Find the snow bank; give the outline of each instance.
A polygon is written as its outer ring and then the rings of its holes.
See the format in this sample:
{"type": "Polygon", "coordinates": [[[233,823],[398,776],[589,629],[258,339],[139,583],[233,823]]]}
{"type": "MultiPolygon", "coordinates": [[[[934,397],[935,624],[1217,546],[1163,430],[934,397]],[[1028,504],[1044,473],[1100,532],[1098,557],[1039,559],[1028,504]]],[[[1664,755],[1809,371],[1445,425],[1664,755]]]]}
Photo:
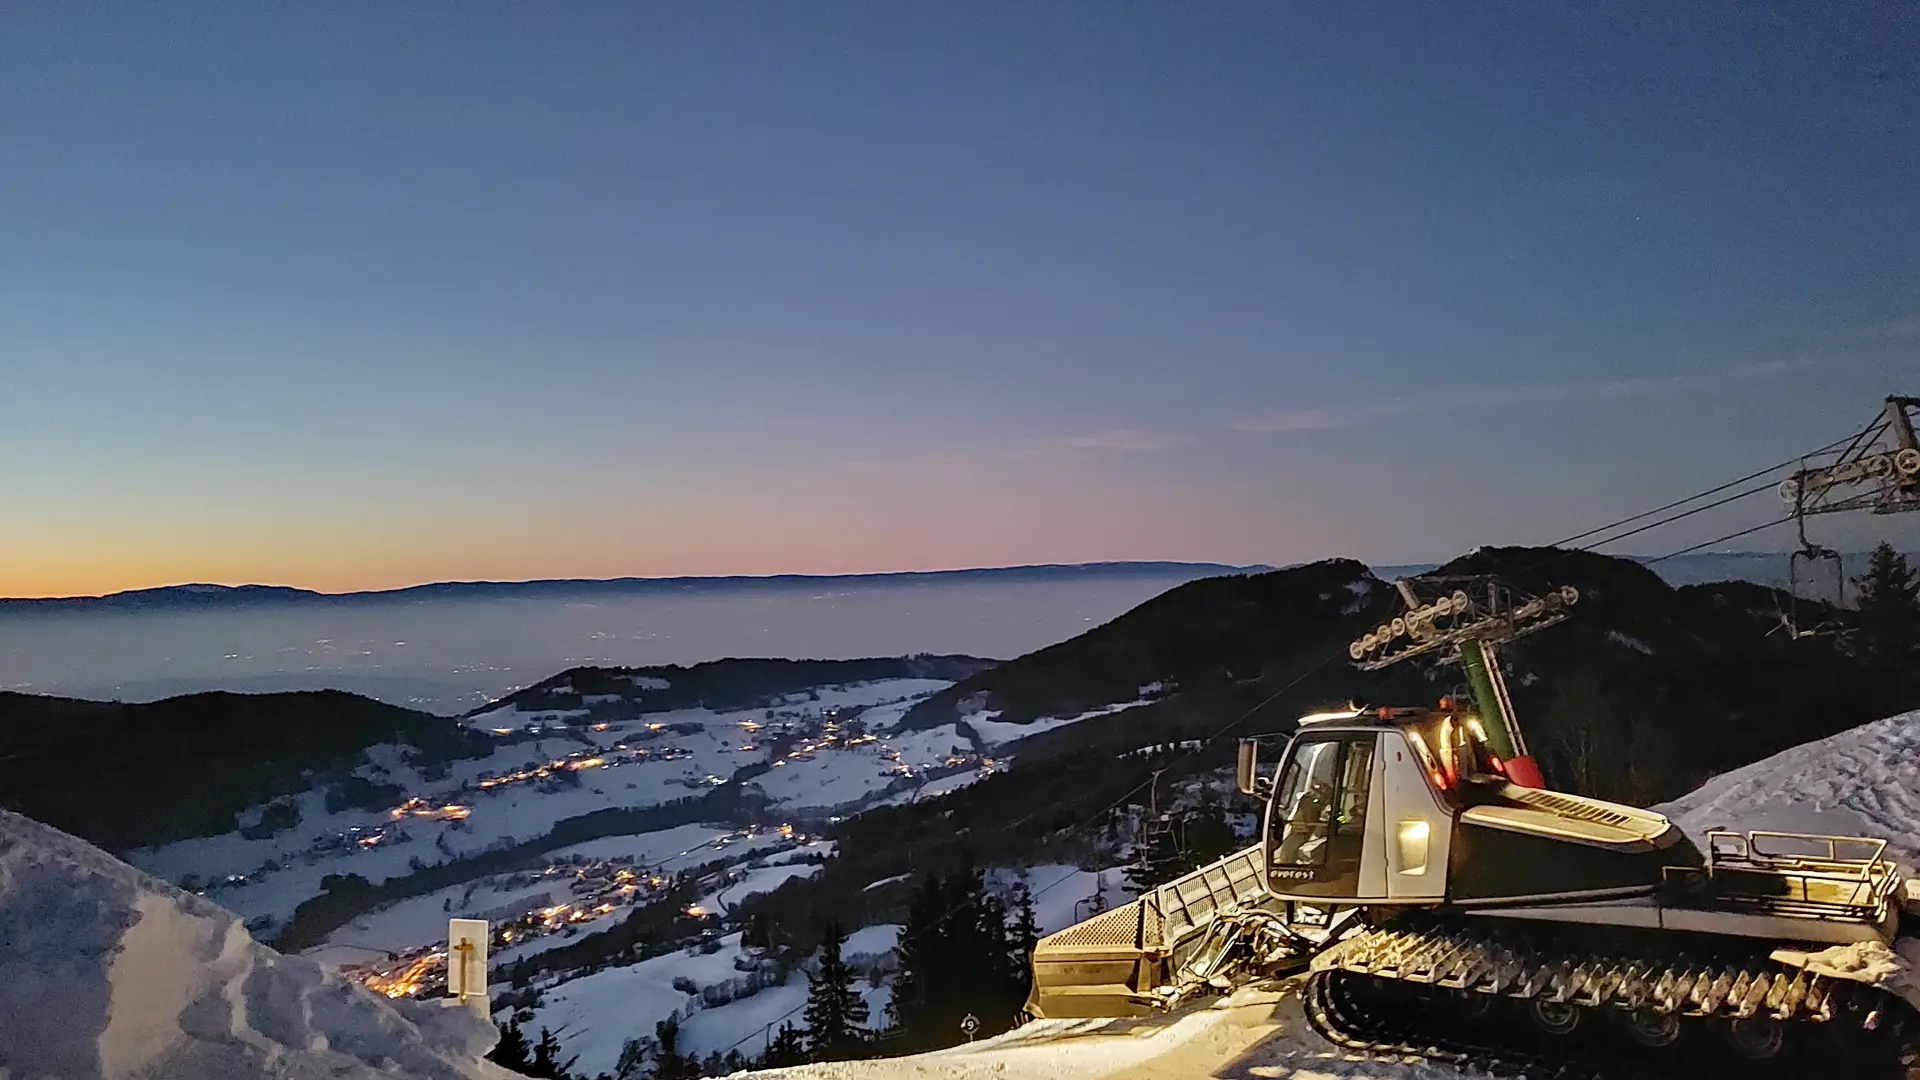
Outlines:
{"type": "Polygon", "coordinates": [[[310,960],[276,953],[252,941],[235,914],[149,876],[73,837],[6,811],[0,811],[0,1018],[0,1074],[19,1080],[139,1077],[154,1080],[390,1078],[510,1080],[512,1075],[479,1059],[498,1037],[490,1023],[468,1010],[443,1008],[439,1002],[393,1004],[310,960]]]}
{"type": "Polygon", "coordinates": [[[1920,766],[1920,710],[1884,719],[1819,741],[1799,746],[1715,778],[1686,796],[1658,808],[1696,840],[1715,827],[1867,836],[1889,841],[1888,853],[1910,869],[1920,865],[1920,766]]]}

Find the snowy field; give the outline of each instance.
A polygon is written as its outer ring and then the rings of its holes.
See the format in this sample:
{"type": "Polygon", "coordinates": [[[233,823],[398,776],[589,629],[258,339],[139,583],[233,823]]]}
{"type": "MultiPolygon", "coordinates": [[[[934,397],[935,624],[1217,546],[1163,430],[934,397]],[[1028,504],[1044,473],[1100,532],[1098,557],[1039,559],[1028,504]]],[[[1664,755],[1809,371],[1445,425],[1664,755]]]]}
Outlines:
{"type": "MultiPolygon", "coordinates": [[[[755,966],[755,954],[741,947],[739,933],[720,938],[716,952],[683,950],[569,981],[543,992],[540,1006],[524,1030],[550,1029],[560,1040],[567,1056],[579,1055],[578,1071],[591,1075],[613,1070],[626,1039],[653,1035],[656,1023],[672,1017],[680,1023],[682,1048],[701,1055],[738,1048],[744,1055],[764,1052],[768,1029],[786,1021],[804,1027],[798,1013],[807,996],[807,975],[796,970],[783,985],[770,985],[717,1006],[705,1006],[700,994],[674,986],[703,988],[740,983],[755,966]]],[[[844,955],[850,960],[891,949],[899,931],[897,926],[879,926],[851,935],[844,955]]],[[[883,1025],[889,987],[864,981],[857,984],[869,1006],[871,1026],[883,1025]]]]}
{"type": "MultiPolygon", "coordinates": [[[[132,853],[130,860],[149,872],[202,889],[264,936],[282,926],[328,875],[354,873],[376,884],[430,865],[540,839],[563,820],[608,808],[646,807],[699,795],[748,764],[772,764],[750,783],[795,817],[853,813],[865,807],[939,798],[1006,766],[996,748],[1036,731],[1112,716],[1138,701],[1020,726],[986,720],[907,732],[893,730],[910,707],[949,685],[937,680],[900,679],[819,687],[777,703],[772,723],[765,708],[725,711],[683,708],[592,728],[555,730],[550,713],[523,713],[508,705],[473,718],[479,730],[543,728],[537,737],[502,738],[498,750],[484,758],[454,763],[443,778],[428,782],[394,747],[374,747],[361,774],[420,799],[415,811],[328,811],[320,791],[297,796],[299,822],[270,838],[248,839],[235,832],[132,853]],[[825,711],[857,707],[867,737],[834,736],[825,726],[825,711]],[[790,725],[777,760],[771,734],[790,725]]],[[[724,860],[739,867],[700,901],[721,912],[795,877],[814,875],[832,845],[817,841],[787,853],[794,842],[771,830],[752,833],[720,822],[599,838],[560,848],[540,857],[550,865],[626,860],[660,874],[724,860]]],[[[337,964],[360,964],[440,940],[448,917],[486,918],[497,923],[571,900],[568,880],[527,881],[521,872],[465,881],[366,913],[336,930],[307,954],[337,964]]],[[[1065,905],[1064,921],[1091,890],[1090,881],[1052,887],[1051,878],[1035,884],[1045,904],[1065,905]]],[[[531,937],[495,953],[503,963],[567,943],[570,933],[531,937]]]]}
{"type": "MultiPolygon", "coordinates": [[[[355,873],[375,883],[411,872],[415,860],[428,865],[540,838],[562,820],[603,809],[653,806],[703,793],[717,781],[768,757],[748,726],[761,723],[765,710],[660,712],[598,731],[576,729],[529,741],[507,742],[486,758],[455,762],[443,779],[428,781],[402,759],[396,747],[376,747],[361,774],[399,787],[433,805],[454,804],[469,812],[463,819],[443,821],[412,816],[395,823],[389,811],[327,811],[320,791],[297,796],[300,823],[267,839],[245,839],[238,831],[131,853],[131,862],[175,882],[191,874],[204,883],[242,874],[246,880],[213,890],[214,899],[247,918],[277,926],[331,874],[355,873]],[[575,785],[534,777],[482,788],[482,782],[538,770],[572,773],[575,785]],[[339,844],[337,838],[355,829],[394,829],[376,845],[339,844]]],[[[916,774],[944,768],[953,752],[977,753],[976,747],[949,727],[881,738],[863,745],[791,753],[753,782],[776,804],[796,812],[825,811],[883,797],[892,787],[910,788],[916,774]]],[[[815,715],[833,705],[883,703],[900,712],[949,684],[933,680],[905,679],[819,689],[820,701],[804,704],[815,715]]],[[[614,852],[624,848],[649,861],[658,845],[685,851],[664,837],[606,838],[563,850],[614,852]]]]}
{"type": "MultiPolygon", "coordinates": [[[[456,805],[467,813],[455,821],[410,816],[396,822],[389,811],[327,811],[320,791],[298,796],[299,824],[269,838],[247,839],[234,832],[131,853],[131,862],[175,882],[192,875],[204,884],[237,875],[245,880],[216,886],[210,895],[260,928],[281,925],[328,874],[355,873],[375,883],[412,872],[415,861],[429,865],[541,838],[562,820],[604,809],[653,806],[702,793],[744,766],[767,761],[765,710],[681,709],[592,729],[547,730],[531,741],[505,741],[486,758],[455,762],[443,778],[429,782],[392,747],[374,747],[362,775],[396,785],[429,806],[456,805]],[[352,829],[386,829],[379,843],[368,846],[338,841],[352,829]],[[579,782],[567,784],[529,774],[540,768],[579,782]]],[[[872,738],[857,745],[830,744],[818,737],[802,741],[750,782],[773,803],[794,813],[852,812],[868,805],[931,798],[966,786],[986,774],[983,757],[1006,742],[1043,730],[1111,715],[1136,702],[1023,725],[981,721],[965,733],[957,723],[908,733],[891,730],[910,707],[950,684],[936,680],[902,679],[817,688],[812,695],[794,695],[780,711],[818,716],[828,708],[857,706],[872,738]]],[[[642,862],[689,865],[725,854],[725,829],[685,826],[657,833],[602,838],[561,849],[548,857],[628,855],[642,862]]],[[[475,727],[519,729],[545,715],[506,707],[475,717],[475,727]]],[[[433,907],[449,898],[443,890],[430,905],[408,901],[414,909],[433,907]]],[[[378,939],[389,931],[370,922],[364,931],[378,939]]]]}
{"type": "Polygon", "coordinates": [[[1042,934],[1052,933],[1086,919],[1099,910],[1117,907],[1132,900],[1135,895],[1126,887],[1124,866],[1101,871],[1089,871],[1066,865],[1046,864],[1014,871],[998,870],[990,872],[988,883],[996,891],[1009,894],[1016,888],[1025,888],[1032,898],[1036,922],[1042,934]]]}

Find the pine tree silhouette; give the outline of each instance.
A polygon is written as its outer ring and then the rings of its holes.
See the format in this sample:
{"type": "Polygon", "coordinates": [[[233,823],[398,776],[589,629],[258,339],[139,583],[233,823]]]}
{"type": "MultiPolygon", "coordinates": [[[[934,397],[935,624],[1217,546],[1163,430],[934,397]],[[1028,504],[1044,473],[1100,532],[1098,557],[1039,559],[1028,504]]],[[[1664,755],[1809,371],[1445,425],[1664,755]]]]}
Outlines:
{"type": "Polygon", "coordinates": [[[1033,906],[1031,890],[1024,886],[1019,890],[1008,931],[1008,961],[1012,976],[1010,989],[1012,997],[1022,1008],[1031,988],[1031,959],[1039,934],[1033,906]]]}
{"type": "Polygon", "coordinates": [[[680,1053],[678,1042],[678,1020],[670,1017],[656,1023],[656,1042],[653,1071],[649,1074],[652,1080],[696,1080],[701,1075],[697,1060],[690,1054],[680,1053]]]}
{"type": "Polygon", "coordinates": [[[1005,904],[987,892],[982,874],[968,862],[946,876],[929,874],[916,884],[898,949],[900,965],[890,1006],[893,1022],[904,1034],[904,1048],[929,1049],[954,1045],[966,1037],[960,1025],[970,1013],[979,1021],[979,1035],[992,1035],[1010,1025],[1024,1002],[1025,961],[1015,962],[1015,932],[1009,929],[1005,904]]]}
{"type": "Polygon", "coordinates": [[[759,1068],[768,1069],[804,1064],[808,1060],[804,1033],[789,1023],[785,1023],[774,1037],[757,1064],[759,1068]]]}
{"type": "Polygon", "coordinates": [[[805,1012],[809,1056],[816,1061],[844,1060],[861,1055],[866,1050],[867,1038],[865,1024],[868,1018],[868,1007],[855,988],[854,972],[845,964],[842,954],[846,935],[841,923],[829,922],[825,929],[818,972],[809,976],[810,990],[805,1012]]]}
{"type": "Polygon", "coordinates": [[[577,1058],[571,1058],[564,1062],[558,1060],[561,1049],[557,1038],[547,1029],[542,1027],[538,1042],[534,1044],[532,1058],[524,1072],[528,1076],[550,1080],[572,1080],[569,1070],[577,1058]]]}
{"type": "Polygon", "coordinates": [[[1878,670],[1903,682],[1912,680],[1916,657],[1920,657],[1920,577],[1904,557],[1884,541],[1872,551],[1867,572],[1855,580],[1858,596],[1862,659],[1878,670]]]}
{"type": "Polygon", "coordinates": [[[486,1054],[486,1059],[506,1069],[525,1074],[530,1064],[530,1048],[517,1021],[510,1021],[502,1030],[500,1038],[493,1049],[486,1054]]]}

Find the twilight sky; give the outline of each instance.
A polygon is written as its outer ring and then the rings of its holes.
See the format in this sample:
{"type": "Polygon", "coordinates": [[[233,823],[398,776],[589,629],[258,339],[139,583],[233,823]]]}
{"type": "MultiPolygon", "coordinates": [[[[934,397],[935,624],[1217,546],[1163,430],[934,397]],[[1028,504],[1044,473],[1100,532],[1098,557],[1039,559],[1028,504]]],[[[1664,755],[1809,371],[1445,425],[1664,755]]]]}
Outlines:
{"type": "MultiPolygon", "coordinates": [[[[1920,22],[1912,4],[1333,5],[1144,3],[784,4],[234,3],[7,5],[0,26],[0,596],[87,593],[184,581],[268,582],[347,590],[455,578],[857,571],[1128,558],[1287,562],[1344,553],[1380,562],[1440,559],[1478,543],[1547,542],[1827,443],[1863,424],[1888,392],[1920,393],[1920,22]]],[[[1778,514],[1770,496],[1622,545],[1628,551],[1668,551],[1778,514]]],[[[1915,536],[1914,525],[1867,518],[1822,524],[1829,543],[1915,536]]],[[[1737,546],[1780,548],[1784,530],[1737,546]]]]}

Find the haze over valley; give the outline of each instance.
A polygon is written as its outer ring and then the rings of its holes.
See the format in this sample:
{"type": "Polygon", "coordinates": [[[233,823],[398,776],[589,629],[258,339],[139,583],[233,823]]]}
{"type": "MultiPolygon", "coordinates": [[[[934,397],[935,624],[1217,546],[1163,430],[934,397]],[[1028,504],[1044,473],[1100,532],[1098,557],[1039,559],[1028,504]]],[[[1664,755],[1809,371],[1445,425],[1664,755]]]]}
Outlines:
{"type": "Polygon", "coordinates": [[[1007,575],[1008,581],[961,576],[903,583],[889,579],[822,579],[779,584],[729,583],[642,592],[586,587],[565,596],[470,596],[147,609],[0,608],[0,690],[137,701],[214,689],[245,691],[339,689],[447,715],[462,712],[572,666],[688,665],[729,657],[844,658],[934,653],[1006,658],[1029,652],[1096,626],[1183,581],[1228,568],[1168,565],[1007,575]]]}

